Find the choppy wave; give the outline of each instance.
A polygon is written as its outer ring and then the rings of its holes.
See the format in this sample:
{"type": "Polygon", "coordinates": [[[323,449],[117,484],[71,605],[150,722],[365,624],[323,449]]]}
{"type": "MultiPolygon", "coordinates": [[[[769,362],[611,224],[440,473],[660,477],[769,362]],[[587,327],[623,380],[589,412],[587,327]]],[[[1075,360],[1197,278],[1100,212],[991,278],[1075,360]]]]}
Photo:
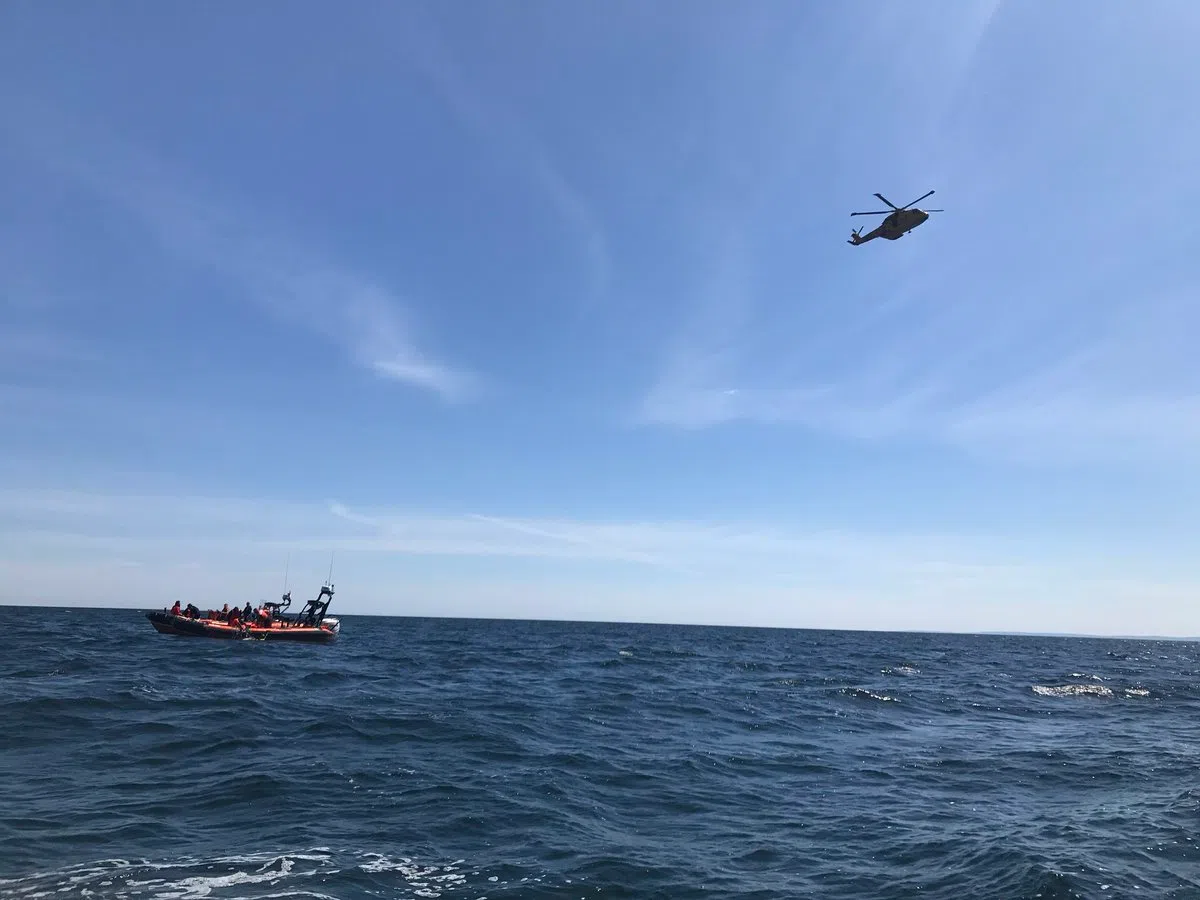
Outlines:
{"type": "Polygon", "coordinates": [[[1154,696],[1150,689],[1137,684],[1125,686],[1111,686],[1101,683],[1105,680],[1099,676],[1087,676],[1076,673],[1070,677],[1077,678],[1089,678],[1089,681],[1075,682],[1053,685],[1036,684],[1031,686],[1032,691],[1038,695],[1048,697],[1090,697],[1106,699],[1133,698],[1146,698],[1154,696]]]}
{"type": "Polygon", "coordinates": [[[160,637],[134,611],[48,611],[3,609],[9,650],[0,668],[0,897],[177,900],[248,898],[746,897],[751,898],[1084,898],[1200,896],[1194,749],[1200,739],[1200,651],[1185,643],[629,626],[343,618],[343,638],[325,648],[160,637]]]}

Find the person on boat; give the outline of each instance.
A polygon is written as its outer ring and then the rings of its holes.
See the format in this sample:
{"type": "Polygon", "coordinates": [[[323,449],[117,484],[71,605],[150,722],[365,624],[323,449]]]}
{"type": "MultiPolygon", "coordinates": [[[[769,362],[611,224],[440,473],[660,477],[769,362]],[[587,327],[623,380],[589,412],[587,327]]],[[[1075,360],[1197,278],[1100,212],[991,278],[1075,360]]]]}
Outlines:
{"type": "Polygon", "coordinates": [[[181,613],[181,602],[178,600],[176,600],[171,608],[170,612],[172,615],[179,616],[181,613]]]}
{"type": "Polygon", "coordinates": [[[194,619],[198,618],[200,610],[193,604],[189,603],[185,610],[185,615],[189,618],[194,619]]]}
{"type": "Polygon", "coordinates": [[[228,603],[225,603],[221,611],[218,616],[219,620],[226,621],[229,619],[230,611],[228,603]]]}
{"type": "Polygon", "coordinates": [[[230,626],[237,628],[241,626],[241,619],[239,611],[235,606],[231,611],[228,612],[227,621],[230,626]]]}
{"type": "Polygon", "coordinates": [[[253,608],[248,600],[245,606],[241,613],[241,619],[247,622],[253,620],[253,608]]]}

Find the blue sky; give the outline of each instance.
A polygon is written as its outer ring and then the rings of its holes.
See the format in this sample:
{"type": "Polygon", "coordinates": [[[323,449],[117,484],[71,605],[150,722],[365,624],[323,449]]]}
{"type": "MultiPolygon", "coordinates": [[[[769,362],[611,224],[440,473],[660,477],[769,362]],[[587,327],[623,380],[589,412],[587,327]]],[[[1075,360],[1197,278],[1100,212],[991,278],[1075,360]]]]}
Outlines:
{"type": "Polygon", "coordinates": [[[176,598],[267,599],[281,590],[285,564],[298,595],[316,592],[332,551],[342,612],[663,621],[826,627],[1199,634],[1200,444],[1200,256],[1196,42],[1200,7],[1190,0],[1135,5],[949,0],[916,4],[520,3],[516,4],[263,3],[245,7],[8,3],[0,17],[0,603],[162,606],[176,598]],[[875,190],[901,205],[933,188],[939,213],[903,240],[850,247],[851,211],[876,208],[875,190]]]}

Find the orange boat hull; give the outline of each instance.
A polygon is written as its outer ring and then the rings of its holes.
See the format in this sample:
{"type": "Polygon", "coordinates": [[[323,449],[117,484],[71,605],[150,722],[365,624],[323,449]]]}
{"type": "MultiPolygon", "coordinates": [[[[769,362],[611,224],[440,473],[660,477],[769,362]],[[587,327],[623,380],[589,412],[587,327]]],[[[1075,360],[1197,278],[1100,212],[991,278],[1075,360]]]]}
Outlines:
{"type": "Polygon", "coordinates": [[[153,611],[145,614],[158,633],[185,636],[206,637],[221,639],[250,639],[321,643],[333,641],[337,636],[339,628],[334,624],[323,623],[319,626],[296,625],[283,622],[274,622],[269,627],[256,624],[247,627],[233,626],[225,622],[206,618],[193,618],[172,614],[166,611],[153,611]]]}

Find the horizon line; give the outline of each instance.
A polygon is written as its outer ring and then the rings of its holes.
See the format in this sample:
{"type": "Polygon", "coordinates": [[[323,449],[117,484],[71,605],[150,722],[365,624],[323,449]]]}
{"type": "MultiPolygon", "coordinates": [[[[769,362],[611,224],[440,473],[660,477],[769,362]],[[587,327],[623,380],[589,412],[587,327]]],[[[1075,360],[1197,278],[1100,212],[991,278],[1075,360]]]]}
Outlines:
{"type": "MultiPolygon", "coordinates": [[[[1200,642],[1200,635],[1108,634],[1078,632],[1048,632],[1007,630],[965,631],[914,628],[910,629],[787,625],[687,622],[672,621],[579,619],[546,617],[532,618],[520,616],[414,615],[399,613],[384,613],[338,612],[333,617],[346,617],[443,621],[538,623],[592,625],[620,625],[658,627],[713,628],[855,633],[887,635],[927,635],[977,637],[1034,637],[1097,640],[1122,640],[1200,642]]],[[[140,606],[109,606],[12,603],[0,600],[0,606],[17,609],[75,611],[80,610],[149,612],[152,608],[140,606]]]]}

